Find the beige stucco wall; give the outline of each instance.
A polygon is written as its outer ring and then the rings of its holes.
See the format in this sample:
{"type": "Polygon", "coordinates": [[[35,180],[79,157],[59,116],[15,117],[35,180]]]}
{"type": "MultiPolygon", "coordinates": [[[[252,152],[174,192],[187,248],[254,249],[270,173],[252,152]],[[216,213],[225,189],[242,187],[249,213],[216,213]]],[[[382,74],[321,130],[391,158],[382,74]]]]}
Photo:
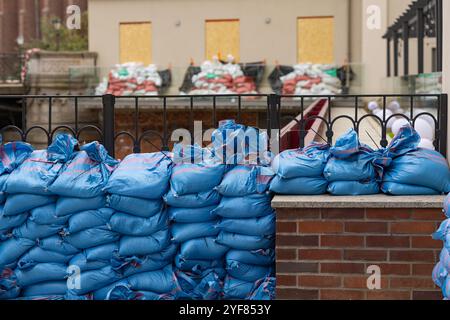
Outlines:
{"type": "Polygon", "coordinates": [[[89,49],[99,53],[98,65],[104,67],[111,66],[119,61],[119,22],[151,21],[153,26],[153,61],[160,66],[172,65],[185,68],[192,57],[197,64],[205,59],[204,35],[204,23],[206,19],[240,19],[240,49],[241,61],[248,62],[266,59],[268,64],[274,64],[275,60],[283,64],[296,64],[297,40],[296,18],[303,16],[334,16],[336,25],[335,40],[335,58],[337,63],[341,63],[347,58],[348,46],[348,0],[226,0],[132,0],[128,1],[110,0],[89,0],[89,49]],[[178,27],[174,26],[178,19],[182,24],[178,27]],[[272,19],[270,24],[265,23],[266,18],[272,19]]]}

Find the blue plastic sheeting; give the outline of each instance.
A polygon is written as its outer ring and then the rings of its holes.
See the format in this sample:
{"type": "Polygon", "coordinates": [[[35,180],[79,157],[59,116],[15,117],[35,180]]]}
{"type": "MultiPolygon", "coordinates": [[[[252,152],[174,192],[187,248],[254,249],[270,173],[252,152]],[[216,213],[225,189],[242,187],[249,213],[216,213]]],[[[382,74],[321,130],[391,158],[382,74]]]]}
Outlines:
{"type": "Polygon", "coordinates": [[[310,178],[308,177],[300,177],[296,178],[286,179],[276,176],[272,181],[269,190],[277,194],[286,195],[321,195],[327,193],[328,182],[325,178],[321,177],[310,178]]]}
{"type": "Polygon", "coordinates": [[[103,189],[106,185],[111,174],[118,164],[118,161],[110,157],[104,147],[97,142],[93,142],[80,147],[81,151],[77,153],[75,157],[66,164],[64,166],[63,170],[49,188],[50,192],[62,196],[84,198],[92,198],[103,194],[103,189]]]}
{"type": "Polygon", "coordinates": [[[166,193],[169,186],[169,182],[172,166],[172,161],[165,153],[153,153],[149,154],[134,154],[127,156],[113,173],[105,189],[108,193],[147,199],[159,199],[166,193]]]}
{"type": "Polygon", "coordinates": [[[90,198],[83,198],[63,197],[59,197],[56,203],[56,214],[58,217],[67,216],[78,212],[98,209],[106,207],[106,199],[104,195],[90,198]]]}
{"type": "Polygon", "coordinates": [[[102,226],[106,225],[110,221],[111,217],[114,213],[114,210],[106,208],[96,210],[92,210],[80,212],[71,216],[68,222],[68,227],[64,229],[64,233],[67,235],[76,233],[84,230],[102,226]]]}
{"type": "Polygon", "coordinates": [[[243,235],[221,231],[216,240],[216,241],[221,244],[228,247],[239,250],[250,250],[267,249],[273,247],[274,243],[273,236],[253,236],[243,235]]]}
{"type": "Polygon", "coordinates": [[[190,240],[185,242],[181,244],[180,249],[180,256],[184,259],[191,260],[216,260],[222,258],[227,251],[228,251],[228,247],[225,246],[218,243],[214,237],[205,237],[207,238],[202,238],[190,240]]]}
{"type": "Polygon", "coordinates": [[[175,243],[181,243],[193,239],[197,238],[210,237],[216,236],[220,230],[216,226],[218,222],[211,222],[189,223],[175,223],[171,225],[171,230],[172,238],[171,240],[175,243]]]}
{"type": "Polygon", "coordinates": [[[271,206],[271,196],[266,194],[256,195],[250,195],[245,197],[239,198],[233,198],[223,197],[219,205],[214,211],[214,213],[224,218],[255,218],[265,216],[270,214],[274,211],[271,206]]]}
{"type": "Polygon", "coordinates": [[[170,207],[168,208],[169,214],[169,219],[174,222],[179,223],[193,223],[208,222],[217,220],[217,215],[214,214],[213,211],[217,206],[209,206],[211,207],[197,208],[182,208],[170,207]]]}
{"type": "Polygon", "coordinates": [[[8,196],[3,210],[4,215],[10,216],[26,212],[32,209],[56,202],[56,198],[42,195],[28,194],[14,194],[8,196]]]}
{"type": "Polygon", "coordinates": [[[161,212],[165,203],[161,200],[163,199],[153,200],[124,196],[114,194],[107,197],[107,206],[117,211],[127,213],[136,216],[145,218],[149,218],[161,212]]]}
{"type": "Polygon", "coordinates": [[[271,168],[258,166],[246,166],[240,165],[233,168],[227,172],[217,189],[220,194],[227,197],[242,197],[248,195],[260,193],[264,193],[269,189],[270,182],[274,175],[274,174],[271,168]]]}
{"type": "Polygon", "coordinates": [[[287,179],[291,179],[301,177],[305,177],[314,178],[323,176],[324,169],[330,156],[329,145],[313,144],[303,149],[288,150],[281,153],[275,157],[272,163],[272,169],[280,178],[287,179]]]}
{"type": "Polygon", "coordinates": [[[149,236],[138,237],[130,236],[122,236],[120,240],[119,249],[119,255],[122,256],[149,255],[160,251],[164,248],[168,246],[170,242],[170,233],[167,227],[149,236]]]}
{"type": "Polygon", "coordinates": [[[253,236],[258,236],[271,235],[275,233],[275,213],[262,217],[257,218],[241,219],[224,219],[216,226],[221,230],[223,230],[227,232],[253,236]]]}
{"type": "Polygon", "coordinates": [[[165,202],[170,206],[180,208],[200,208],[207,207],[219,204],[221,198],[218,192],[214,190],[202,193],[185,195],[181,196],[176,195],[171,189],[167,194],[163,197],[165,202]]]}
{"type": "Polygon", "coordinates": [[[135,216],[120,212],[115,213],[111,218],[109,224],[112,230],[119,233],[123,235],[136,236],[149,236],[158,231],[164,228],[168,228],[168,214],[166,210],[160,213],[148,218],[144,218],[135,216]]]}

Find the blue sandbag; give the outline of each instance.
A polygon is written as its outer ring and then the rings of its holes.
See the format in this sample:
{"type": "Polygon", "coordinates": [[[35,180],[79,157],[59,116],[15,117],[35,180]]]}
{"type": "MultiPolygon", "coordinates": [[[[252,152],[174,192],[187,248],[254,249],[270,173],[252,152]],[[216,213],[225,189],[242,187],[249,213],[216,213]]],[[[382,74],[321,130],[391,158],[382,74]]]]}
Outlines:
{"type": "Polygon", "coordinates": [[[13,230],[13,236],[20,238],[26,238],[31,240],[35,240],[49,237],[50,236],[58,234],[63,228],[61,225],[41,225],[37,224],[30,220],[29,220],[19,227],[18,227],[13,230]]]}
{"type": "Polygon", "coordinates": [[[192,260],[184,259],[179,253],[175,258],[175,265],[178,269],[182,271],[189,272],[197,274],[200,274],[209,269],[224,268],[224,263],[221,259],[217,260],[192,260]]]}
{"type": "Polygon", "coordinates": [[[0,233],[4,232],[19,226],[23,224],[27,219],[28,217],[28,213],[26,213],[10,216],[5,216],[3,213],[3,206],[0,205],[0,233]]]}
{"type": "Polygon", "coordinates": [[[80,147],[81,151],[77,153],[74,158],[64,165],[64,167],[56,180],[49,187],[50,192],[58,195],[67,197],[90,198],[102,195],[103,191],[113,170],[117,167],[118,161],[109,156],[105,148],[97,142],[93,142],[80,147]]]}
{"type": "Polygon", "coordinates": [[[51,194],[49,187],[55,180],[60,172],[64,164],[73,157],[75,148],[79,142],[68,134],[60,134],[55,139],[53,143],[49,146],[47,150],[39,150],[35,151],[16,169],[11,173],[6,183],[6,187],[5,191],[10,194],[21,193],[26,193],[42,195],[47,195],[51,194]]]}
{"type": "Polygon", "coordinates": [[[227,172],[217,189],[220,194],[227,197],[241,197],[248,195],[259,193],[264,193],[269,189],[270,182],[274,175],[274,174],[271,168],[259,166],[249,166],[239,165],[227,172]]]}
{"type": "Polygon", "coordinates": [[[161,270],[141,273],[139,273],[128,277],[127,281],[129,284],[131,289],[135,291],[139,290],[155,292],[156,293],[170,293],[178,290],[177,285],[176,279],[171,266],[170,265],[161,270]]]}
{"type": "Polygon", "coordinates": [[[62,253],[57,252],[43,249],[37,246],[35,246],[22,256],[18,262],[17,267],[20,269],[25,269],[33,266],[40,263],[50,263],[65,264],[71,259],[73,255],[66,255],[62,253]]]}
{"type": "Polygon", "coordinates": [[[111,177],[105,189],[106,192],[119,195],[149,199],[160,199],[166,193],[169,186],[169,181],[171,173],[172,161],[168,156],[161,152],[160,153],[140,154],[132,154],[127,156],[120,164],[111,177]]]}
{"type": "Polygon", "coordinates": [[[20,294],[21,288],[18,286],[15,275],[13,270],[9,268],[0,268],[0,300],[14,299],[18,297],[20,294]]]}
{"type": "Polygon", "coordinates": [[[433,281],[438,287],[442,287],[444,284],[445,280],[448,276],[448,271],[443,265],[440,261],[435,265],[435,266],[432,273],[432,277],[433,281]]]}
{"type": "Polygon", "coordinates": [[[322,177],[308,178],[310,177],[302,177],[286,179],[276,176],[271,182],[270,189],[273,193],[284,195],[319,195],[326,194],[328,185],[328,181],[322,177]]]}
{"type": "Polygon", "coordinates": [[[439,193],[450,193],[450,170],[447,161],[442,155],[435,151],[423,149],[419,149],[416,151],[412,151],[402,156],[393,159],[391,164],[386,170],[383,178],[383,182],[391,182],[401,184],[411,185],[433,189],[439,193]]]}
{"type": "Polygon", "coordinates": [[[3,210],[4,214],[8,216],[23,213],[32,209],[56,202],[56,197],[52,197],[48,196],[31,194],[14,194],[8,196],[3,210]]]}
{"type": "Polygon", "coordinates": [[[449,251],[445,246],[441,251],[440,256],[439,254],[439,259],[443,266],[447,271],[450,271],[450,255],[449,251]]]}
{"type": "Polygon", "coordinates": [[[440,225],[437,231],[433,233],[433,239],[445,241],[446,236],[449,234],[450,226],[450,219],[445,219],[440,225]]]}
{"type": "Polygon", "coordinates": [[[67,256],[71,256],[77,253],[78,253],[79,250],[71,244],[64,240],[64,239],[57,235],[42,239],[40,239],[37,244],[40,248],[46,251],[51,251],[59,253],[67,256]]]}
{"type": "Polygon", "coordinates": [[[104,287],[121,279],[120,275],[110,266],[108,266],[100,269],[85,271],[80,273],[80,284],[79,288],[71,288],[67,291],[71,294],[78,295],[83,295],[95,291],[104,287]]]}
{"type": "Polygon", "coordinates": [[[206,238],[202,238],[190,240],[181,244],[180,251],[180,256],[184,259],[189,260],[191,259],[196,260],[214,260],[219,259],[226,253],[229,248],[219,243],[212,237],[208,237],[206,238]]]}
{"type": "Polygon", "coordinates": [[[274,240],[272,236],[252,236],[236,234],[221,231],[216,239],[217,243],[218,243],[233,249],[242,250],[250,250],[267,249],[273,247],[274,243],[274,240]]]}
{"type": "Polygon", "coordinates": [[[65,295],[67,290],[67,281],[53,281],[49,282],[41,283],[24,288],[22,295],[24,297],[49,296],[50,295],[65,295]]]}
{"type": "Polygon", "coordinates": [[[35,245],[36,242],[32,240],[24,238],[19,238],[13,237],[3,242],[0,242],[0,269],[5,266],[11,264],[15,262],[26,252],[35,245]]]}
{"type": "Polygon", "coordinates": [[[63,197],[59,197],[56,203],[56,215],[59,217],[70,215],[78,212],[91,210],[95,210],[106,207],[106,197],[104,195],[90,198],[79,198],[63,197]]]}
{"type": "Polygon", "coordinates": [[[244,234],[242,235],[259,236],[270,235],[275,233],[275,213],[262,217],[257,218],[241,219],[222,219],[220,223],[217,226],[218,229],[233,233],[244,234]]]}
{"type": "Polygon", "coordinates": [[[272,271],[273,271],[271,266],[261,266],[246,264],[238,261],[226,259],[226,269],[229,275],[237,279],[250,282],[254,281],[253,282],[271,275],[272,271]]]}
{"type": "Polygon", "coordinates": [[[229,276],[226,276],[224,283],[224,300],[240,300],[247,299],[253,291],[254,287],[254,282],[250,282],[239,280],[229,276]]]}
{"type": "Polygon", "coordinates": [[[444,212],[448,218],[449,216],[450,218],[450,194],[445,198],[444,205],[444,212]]]}
{"type": "Polygon", "coordinates": [[[216,226],[218,222],[214,221],[212,222],[188,223],[187,224],[181,223],[176,223],[171,225],[171,230],[172,238],[171,240],[175,243],[181,243],[192,239],[206,237],[212,237],[217,235],[220,230],[216,226]]]}
{"type": "Polygon", "coordinates": [[[181,291],[178,295],[179,300],[180,299],[207,300],[218,300],[222,293],[222,282],[218,274],[211,270],[204,275],[198,275],[177,271],[176,274],[181,290],[181,291]]]}
{"type": "Polygon", "coordinates": [[[259,301],[270,300],[274,300],[275,298],[276,286],[276,278],[274,277],[267,277],[269,278],[262,279],[258,281],[255,285],[256,288],[254,289],[252,293],[249,297],[249,300],[255,300],[259,301]]]}
{"type": "Polygon", "coordinates": [[[212,206],[219,204],[221,198],[219,194],[216,190],[212,190],[207,192],[202,193],[179,196],[174,193],[173,190],[169,190],[169,192],[163,197],[165,202],[170,206],[180,208],[200,208],[212,206]]]}
{"type": "Polygon", "coordinates": [[[178,164],[174,166],[170,182],[171,188],[175,194],[179,196],[209,191],[219,185],[225,172],[225,166],[221,164],[192,164],[178,164]]]}
{"type": "Polygon", "coordinates": [[[384,182],[381,186],[381,190],[386,194],[399,196],[404,195],[438,195],[441,194],[437,191],[426,187],[410,185],[396,183],[390,182],[384,182]]]}
{"type": "Polygon", "coordinates": [[[213,131],[211,138],[213,149],[213,153],[215,158],[222,163],[231,164],[243,163],[244,152],[243,145],[245,142],[245,133],[246,129],[244,125],[236,124],[234,120],[223,120],[219,122],[219,127],[213,131]]]}
{"type": "Polygon", "coordinates": [[[330,156],[329,145],[317,144],[313,144],[303,149],[288,150],[283,152],[276,156],[272,162],[272,169],[280,178],[287,179],[291,179],[301,177],[317,178],[323,176],[323,172],[330,156]]]}
{"type": "Polygon", "coordinates": [[[374,181],[365,182],[353,181],[333,181],[328,186],[328,192],[333,195],[338,196],[348,196],[367,195],[378,194],[380,191],[380,187],[378,183],[374,181]]]}
{"type": "Polygon", "coordinates": [[[227,252],[226,256],[226,260],[233,260],[241,262],[247,264],[255,265],[266,266],[273,264],[275,260],[275,250],[271,249],[267,249],[265,250],[262,249],[258,250],[251,251],[243,250],[231,250],[227,252]]]}
{"type": "Polygon", "coordinates": [[[102,245],[86,249],[76,255],[70,260],[69,265],[74,265],[79,267],[81,271],[93,270],[102,268],[111,265],[111,261],[113,257],[114,253],[118,248],[118,243],[108,243],[110,244],[102,245]]]}
{"type": "Polygon", "coordinates": [[[64,237],[65,241],[77,248],[81,250],[117,241],[119,239],[120,235],[112,231],[106,226],[102,226],[84,230],[73,234],[70,234],[64,237]]]}
{"type": "Polygon", "coordinates": [[[136,216],[140,217],[147,218],[151,217],[158,213],[160,213],[163,208],[164,203],[162,199],[154,200],[116,195],[117,194],[112,194],[107,197],[107,203],[108,207],[112,208],[117,211],[127,213],[136,216]]]}
{"type": "Polygon", "coordinates": [[[69,216],[58,217],[56,214],[56,205],[57,204],[53,203],[48,205],[36,208],[30,211],[30,221],[31,221],[37,224],[44,225],[50,225],[48,224],[57,225],[61,225],[61,226],[66,224],[69,218],[69,216]]]}
{"type": "Polygon", "coordinates": [[[47,263],[41,263],[26,269],[16,269],[15,274],[18,283],[20,287],[25,287],[39,283],[53,281],[64,280],[68,277],[67,266],[63,264],[47,263]]]}
{"type": "Polygon", "coordinates": [[[271,206],[271,196],[266,194],[258,194],[238,198],[234,197],[233,198],[223,197],[219,205],[213,212],[219,216],[226,218],[253,218],[265,216],[270,214],[274,211],[271,206]]]}
{"type": "Polygon", "coordinates": [[[139,217],[128,214],[127,213],[117,212],[111,217],[109,224],[112,230],[119,233],[123,235],[136,236],[149,236],[158,231],[164,228],[168,228],[168,215],[167,211],[162,211],[161,213],[151,216],[153,217],[145,218],[139,217]]]}
{"type": "Polygon", "coordinates": [[[70,234],[74,234],[81,231],[101,226],[108,224],[111,218],[114,213],[114,210],[107,208],[103,208],[96,210],[92,210],[80,212],[71,216],[68,222],[68,227],[64,231],[66,235],[70,234]]]}
{"type": "Polygon", "coordinates": [[[118,300],[143,300],[147,301],[149,300],[153,301],[158,300],[175,300],[170,294],[160,294],[148,291],[134,291],[130,289],[125,285],[118,284],[118,285],[109,291],[105,299],[105,300],[109,300],[113,301],[118,300]]]}
{"type": "Polygon", "coordinates": [[[66,300],[64,295],[48,295],[42,296],[44,295],[40,295],[36,296],[33,296],[21,297],[13,300],[28,301],[61,301],[66,300]]]}
{"type": "Polygon", "coordinates": [[[217,215],[214,214],[213,211],[217,206],[209,206],[211,207],[197,208],[183,208],[169,207],[168,209],[169,215],[169,219],[177,223],[193,223],[208,222],[217,220],[217,215]]]}
{"type": "Polygon", "coordinates": [[[160,251],[164,248],[168,246],[170,242],[170,234],[167,228],[159,231],[149,236],[141,237],[125,236],[121,237],[119,247],[119,256],[132,256],[147,255],[155,253],[160,251]]]}

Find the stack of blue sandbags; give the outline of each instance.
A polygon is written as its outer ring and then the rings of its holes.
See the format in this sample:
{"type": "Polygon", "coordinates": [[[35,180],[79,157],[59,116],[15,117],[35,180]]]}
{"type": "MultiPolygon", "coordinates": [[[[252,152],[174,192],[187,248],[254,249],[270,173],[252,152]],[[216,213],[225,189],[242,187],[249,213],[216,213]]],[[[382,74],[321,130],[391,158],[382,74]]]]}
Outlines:
{"type": "Polygon", "coordinates": [[[167,192],[172,168],[172,162],[171,155],[161,152],[148,154],[134,154],[127,156],[113,173],[105,189],[109,194],[107,202],[109,207],[115,210],[109,222],[109,227],[120,235],[118,246],[112,250],[114,252],[111,262],[114,269],[121,274],[122,279],[94,293],[94,299],[146,300],[175,299],[177,288],[174,284],[174,277],[171,265],[177,250],[177,246],[171,243],[170,238],[168,212],[162,197],[167,192]]]}
{"type": "Polygon", "coordinates": [[[450,193],[446,198],[444,204],[444,212],[447,218],[440,226],[438,230],[432,235],[435,240],[442,240],[444,245],[444,246],[440,254],[439,261],[436,265],[433,271],[432,276],[433,280],[436,285],[442,289],[443,296],[446,300],[450,300],[450,279],[449,275],[450,269],[450,193]]]}
{"type": "Polygon", "coordinates": [[[380,152],[372,150],[369,146],[364,145],[359,142],[358,135],[355,130],[351,129],[348,132],[337,140],[335,145],[330,150],[332,156],[327,163],[324,170],[324,177],[329,181],[328,192],[333,195],[341,196],[346,195],[365,195],[378,194],[380,190],[379,182],[382,176],[382,165],[383,161],[380,152]]]}
{"type": "Polygon", "coordinates": [[[174,149],[174,165],[170,183],[170,189],[165,198],[169,208],[171,223],[172,241],[179,246],[179,251],[175,259],[176,274],[182,291],[179,297],[189,299],[206,299],[211,300],[219,298],[222,292],[222,282],[225,274],[223,257],[228,248],[216,242],[218,217],[213,213],[220,201],[220,196],[215,189],[220,183],[224,174],[225,166],[214,158],[209,151],[198,146],[183,146],[179,144],[174,149]]]}
{"type": "Polygon", "coordinates": [[[417,132],[410,126],[404,126],[400,131],[385,151],[385,157],[390,160],[385,166],[382,187],[382,192],[393,195],[436,195],[450,192],[450,171],[447,160],[438,152],[426,149],[418,148],[421,138],[417,132]]]}
{"type": "Polygon", "coordinates": [[[9,239],[1,244],[0,252],[0,268],[8,267],[15,270],[10,275],[15,281],[15,289],[18,296],[28,299],[45,296],[45,297],[64,296],[66,292],[67,267],[66,262],[78,251],[74,248],[68,252],[63,252],[64,248],[59,242],[61,233],[67,221],[65,217],[61,218],[56,216],[56,194],[51,190],[51,186],[64,168],[65,164],[77,154],[77,141],[69,135],[58,135],[53,143],[45,150],[34,151],[22,164],[9,175],[4,189],[7,193],[7,198],[2,214],[19,219],[24,219],[23,223],[13,229],[9,239]]]}
{"type": "Polygon", "coordinates": [[[272,162],[272,168],[276,175],[271,182],[270,189],[274,193],[286,195],[319,195],[327,193],[328,182],[324,177],[323,172],[330,156],[329,145],[319,144],[313,144],[302,149],[288,150],[281,153],[274,158],[272,162]]]}

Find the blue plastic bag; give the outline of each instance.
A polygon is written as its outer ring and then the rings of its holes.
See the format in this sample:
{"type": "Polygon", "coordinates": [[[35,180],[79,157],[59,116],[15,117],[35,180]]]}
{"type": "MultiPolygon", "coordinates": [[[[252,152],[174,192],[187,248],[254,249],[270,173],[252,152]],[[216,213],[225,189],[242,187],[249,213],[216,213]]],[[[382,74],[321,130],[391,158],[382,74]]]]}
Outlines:
{"type": "Polygon", "coordinates": [[[119,256],[136,256],[153,254],[162,250],[169,245],[170,241],[170,234],[167,228],[159,231],[149,236],[137,237],[129,236],[125,236],[121,237],[119,247],[119,256]]]}
{"type": "Polygon", "coordinates": [[[101,208],[103,209],[84,211],[70,216],[68,223],[68,227],[64,229],[64,233],[67,235],[76,233],[84,230],[102,226],[108,224],[111,218],[114,213],[114,210],[107,208],[101,208]]]}
{"type": "Polygon", "coordinates": [[[5,191],[10,194],[21,193],[26,193],[42,195],[47,195],[51,194],[49,187],[55,180],[60,172],[64,164],[73,157],[75,148],[78,144],[77,140],[71,136],[66,134],[59,134],[47,150],[39,150],[35,151],[17,168],[11,173],[6,183],[6,187],[5,191]]]}
{"type": "Polygon", "coordinates": [[[211,190],[220,184],[225,171],[225,166],[221,164],[192,164],[178,164],[174,166],[170,182],[171,188],[175,195],[181,196],[191,194],[196,194],[202,192],[206,192],[211,190]]]}
{"type": "Polygon", "coordinates": [[[64,228],[60,225],[41,225],[37,224],[30,220],[27,220],[24,224],[18,227],[13,230],[13,235],[18,238],[25,238],[36,241],[35,240],[49,237],[57,234],[64,228]]]}
{"type": "Polygon", "coordinates": [[[48,263],[41,263],[33,266],[29,268],[23,269],[16,269],[15,274],[19,286],[25,287],[39,283],[53,281],[64,280],[68,277],[67,269],[66,265],[62,264],[48,263]]]}
{"type": "Polygon", "coordinates": [[[252,251],[244,250],[231,250],[227,252],[226,256],[226,260],[233,260],[241,262],[247,264],[263,266],[267,266],[273,264],[275,260],[275,250],[271,249],[261,249],[252,251]]]}
{"type": "Polygon", "coordinates": [[[69,265],[75,265],[79,267],[81,271],[99,269],[106,266],[111,265],[111,261],[113,258],[114,254],[118,249],[118,243],[111,243],[102,245],[86,249],[81,252],[75,256],[70,260],[69,265]]]}
{"type": "Polygon", "coordinates": [[[271,168],[259,166],[248,166],[240,165],[233,168],[227,172],[217,189],[220,194],[227,197],[242,197],[248,195],[260,193],[265,193],[268,189],[271,181],[274,176],[274,174],[271,168]]]}
{"type": "Polygon", "coordinates": [[[271,182],[270,189],[273,193],[284,195],[321,195],[327,193],[328,182],[325,178],[321,177],[312,178],[306,177],[300,177],[296,178],[286,179],[276,176],[271,182]]]}
{"type": "Polygon", "coordinates": [[[388,182],[384,182],[381,186],[381,190],[386,194],[399,196],[404,195],[438,195],[441,194],[437,191],[426,187],[418,186],[388,182]]]}
{"type": "Polygon", "coordinates": [[[5,266],[15,263],[19,258],[35,245],[36,242],[32,240],[24,238],[19,238],[13,237],[3,242],[0,242],[0,270],[5,266]]]}
{"type": "Polygon", "coordinates": [[[216,190],[213,190],[202,193],[185,195],[181,196],[176,195],[172,190],[168,190],[170,191],[163,197],[165,202],[170,206],[180,208],[201,208],[213,206],[219,204],[221,198],[219,194],[216,190]]]}
{"type": "Polygon", "coordinates": [[[109,156],[105,148],[97,142],[93,142],[80,147],[81,151],[76,154],[74,158],[65,164],[58,177],[49,187],[50,192],[58,195],[67,197],[90,198],[102,195],[103,189],[106,185],[111,174],[118,164],[118,161],[109,156]]]}
{"type": "Polygon", "coordinates": [[[217,235],[220,230],[216,227],[217,221],[213,221],[211,222],[189,223],[186,224],[182,223],[176,223],[171,225],[171,230],[172,238],[171,240],[175,243],[181,243],[192,239],[206,237],[212,237],[217,235]]]}
{"type": "Polygon", "coordinates": [[[67,288],[67,281],[52,281],[50,282],[41,283],[24,288],[22,295],[24,297],[29,297],[50,296],[62,296],[66,294],[67,288]]]}
{"type": "Polygon", "coordinates": [[[58,197],[56,204],[56,215],[59,217],[67,216],[78,212],[91,210],[95,210],[106,207],[106,197],[104,195],[90,198],[84,198],[62,197],[58,197]]]}
{"type": "Polygon", "coordinates": [[[219,243],[212,237],[205,238],[200,238],[187,241],[181,244],[180,249],[180,258],[187,260],[216,260],[222,258],[229,248],[219,243]]]}
{"type": "Polygon", "coordinates": [[[30,194],[14,194],[8,196],[5,204],[3,210],[4,215],[9,216],[18,214],[26,212],[32,209],[56,202],[56,197],[40,195],[30,194]]]}
{"type": "Polygon", "coordinates": [[[116,195],[116,194],[107,196],[107,206],[112,208],[117,211],[127,213],[136,216],[146,218],[152,217],[158,213],[163,209],[164,203],[162,199],[154,200],[116,195]]]}
{"type": "Polygon", "coordinates": [[[136,236],[149,236],[156,232],[160,230],[168,227],[168,213],[164,210],[158,214],[151,216],[153,217],[145,218],[139,217],[120,212],[115,213],[111,218],[109,224],[112,230],[119,233],[123,235],[136,236]]]}
{"type": "Polygon", "coordinates": [[[275,213],[269,215],[257,218],[241,219],[222,219],[220,223],[217,226],[218,229],[223,230],[227,232],[253,236],[260,236],[271,235],[275,233],[275,213]]]}
{"type": "Polygon", "coordinates": [[[236,124],[234,120],[223,120],[219,122],[219,127],[213,131],[211,138],[213,149],[212,149],[214,158],[218,161],[225,164],[242,164],[244,160],[245,136],[246,127],[240,124],[236,124]]]}
{"type": "Polygon", "coordinates": [[[217,207],[213,212],[215,214],[224,218],[255,218],[265,216],[270,214],[274,211],[271,206],[271,196],[267,194],[258,194],[256,195],[250,195],[243,197],[235,197],[231,198],[227,197],[223,197],[220,203],[217,207]]]}
{"type": "Polygon", "coordinates": [[[36,265],[40,263],[47,263],[66,264],[71,259],[73,255],[68,255],[61,253],[49,250],[45,250],[38,246],[32,248],[19,259],[17,266],[20,269],[25,269],[36,265]]]}
{"type": "Polygon", "coordinates": [[[239,261],[234,260],[230,260],[226,259],[226,269],[229,275],[237,279],[250,282],[254,282],[259,279],[267,277],[271,275],[272,271],[272,266],[261,266],[246,264],[239,261]]]}
{"type": "Polygon", "coordinates": [[[74,286],[68,290],[69,293],[75,295],[83,295],[100,289],[110,284],[120,280],[121,276],[110,266],[108,266],[100,269],[81,272],[79,277],[80,285],[79,287],[74,286]]]}
{"type": "Polygon", "coordinates": [[[65,236],[64,239],[67,242],[80,250],[89,248],[117,241],[119,239],[120,235],[115,232],[111,231],[107,226],[102,226],[89,229],[65,236]]]}
{"type": "Polygon", "coordinates": [[[216,242],[223,245],[233,249],[242,250],[250,250],[267,249],[272,248],[274,244],[274,240],[273,236],[252,236],[236,234],[222,231],[219,234],[216,240],[216,242]]]}
{"type": "Polygon", "coordinates": [[[69,216],[58,217],[56,214],[56,205],[57,204],[53,203],[48,205],[36,208],[30,211],[30,221],[31,221],[37,224],[44,225],[50,225],[48,224],[57,225],[61,225],[61,226],[66,224],[69,218],[69,216]]]}
{"type": "Polygon", "coordinates": [[[339,196],[344,196],[349,195],[347,196],[368,195],[377,194],[380,192],[380,188],[379,184],[375,181],[362,182],[358,181],[336,181],[329,183],[327,191],[332,195],[339,196]]]}
{"type": "Polygon", "coordinates": [[[169,187],[169,182],[172,166],[172,160],[165,154],[161,152],[160,153],[140,154],[132,154],[127,156],[113,173],[105,189],[109,193],[118,195],[148,199],[159,199],[166,193],[169,187]]]}
{"type": "Polygon", "coordinates": [[[313,144],[303,149],[288,150],[283,152],[276,156],[272,162],[272,169],[280,178],[287,179],[291,179],[301,177],[317,178],[323,176],[323,172],[330,156],[329,145],[317,144],[313,144]]]}
{"type": "Polygon", "coordinates": [[[217,215],[214,214],[213,211],[217,206],[209,206],[211,207],[197,208],[183,208],[169,207],[168,209],[169,215],[169,219],[174,222],[179,223],[193,223],[208,222],[217,220],[217,215]]]}

